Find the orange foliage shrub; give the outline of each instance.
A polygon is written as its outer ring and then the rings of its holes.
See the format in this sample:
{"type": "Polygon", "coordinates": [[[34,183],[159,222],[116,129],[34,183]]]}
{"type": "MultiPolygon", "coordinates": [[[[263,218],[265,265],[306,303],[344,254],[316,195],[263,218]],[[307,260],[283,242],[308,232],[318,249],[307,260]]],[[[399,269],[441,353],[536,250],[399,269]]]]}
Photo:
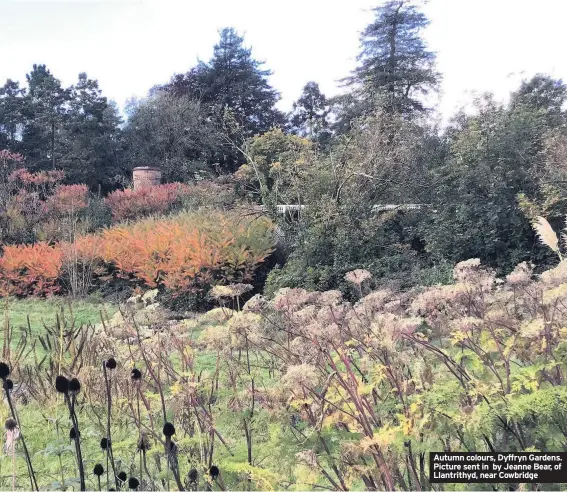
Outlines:
{"type": "Polygon", "coordinates": [[[15,295],[20,296],[33,295],[42,296],[55,293],[59,290],[58,280],[61,271],[62,259],[62,250],[58,247],[53,247],[41,242],[33,245],[25,245],[5,246],[3,255],[0,259],[0,294],[5,295],[15,295]]]}
{"type": "Polygon", "coordinates": [[[189,188],[187,185],[179,183],[171,183],[138,190],[127,189],[123,191],[118,190],[108,195],[105,199],[105,201],[112,211],[112,216],[115,221],[130,220],[154,214],[162,214],[170,212],[180,205],[183,198],[188,192],[189,188]]]}
{"type": "Polygon", "coordinates": [[[162,286],[175,293],[196,292],[213,283],[250,282],[256,269],[270,253],[273,245],[272,224],[267,218],[253,220],[241,217],[234,212],[230,214],[206,213],[183,214],[165,219],[148,219],[125,226],[114,227],[97,234],[86,235],[78,238],[72,243],[61,243],[55,246],[39,243],[32,246],[6,246],[0,261],[0,295],[44,295],[58,291],[62,283],[71,291],[82,291],[92,284],[95,277],[105,281],[118,277],[138,281],[149,287],[162,286]]]}
{"type": "Polygon", "coordinates": [[[112,228],[101,233],[103,239],[100,252],[105,262],[117,268],[122,275],[128,275],[140,280],[150,287],[161,285],[173,291],[186,292],[197,290],[216,280],[226,282],[251,280],[254,272],[272,250],[271,223],[266,219],[253,221],[244,220],[218,213],[213,213],[206,216],[199,214],[185,214],[169,219],[141,221],[130,226],[112,228]]]}

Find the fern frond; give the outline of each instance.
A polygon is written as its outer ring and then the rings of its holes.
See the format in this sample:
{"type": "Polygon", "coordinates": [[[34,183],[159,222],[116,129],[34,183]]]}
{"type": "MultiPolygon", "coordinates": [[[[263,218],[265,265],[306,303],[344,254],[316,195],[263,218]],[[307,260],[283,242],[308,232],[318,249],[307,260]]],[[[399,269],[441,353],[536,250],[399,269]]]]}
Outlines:
{"type": "Polygon", "coordinates": [[[557,235],[547,220],[543,216],[538,216],[535,221],[533,225],[534,228],[539,237],[540,241],[551,249],[561,257],[559,246],[559,241],[557,235]]]}

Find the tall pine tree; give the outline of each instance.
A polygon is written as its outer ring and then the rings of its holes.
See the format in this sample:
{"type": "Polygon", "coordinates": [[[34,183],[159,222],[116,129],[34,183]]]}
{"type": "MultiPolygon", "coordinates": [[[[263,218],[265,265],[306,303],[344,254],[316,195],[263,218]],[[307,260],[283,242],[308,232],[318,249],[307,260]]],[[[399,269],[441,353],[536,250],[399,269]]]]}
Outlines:
{"type": "Polygon", "coordinates": [[[118,152],[121,120],[116,107],[103,96],[96,80],[89,79],[86,73],[80,73],[78,83],[69,89],[69,97],[68,108],[63,127],[64,143],[60,160],[60,167],[65,170],[68,182],[83,183],[94,189],[100,186],[104,191],[114,187],[114,176],[119,173],[118,152]]]}
{"type": "Polygon", "coordinates": [[[354,116],[362,116],[371,112],[378,107],[389,113],[395,113],[407,115],[426,111],[423,96],[436,89],[441,76],[435,70],[435,54],[428,50],[422,36],[422,32],[429,22],[425,15],[419,11],[411,0],[390,0],[383,5],[374,9],[375,19],[361,34],[361,51],[357,59],[359,64],[350,77],[345,80],[346,84],[355,88],[356,96],[355,101],[350,101],[352,107],[347,112],[354,112],[354,116]]]}
{"type": "Polygon", "coordinates": [[[20,88],[19,82],[8,79],[3,87],[0,87],[0,150],[7,149],[13,152],[19,152],[21,145],[21,136],[24,126],[24,118],[22,113],[25,89],[20,88]]]}
{"type": "Polygon", "coordinates": [[[77,85],[65,88],[45,65],[35,65],[27,77],[28,88],[21,88],[18,82],[8,80],[0,90],[0,149],[4,148],[23,154],[26,166],[33,171],[59,169],[64,171],[67,183],[86,183],[95,191],[100,185],[104,190],[113,187],[113,177],[121,171],[118,161],[118,148],[120,144],[120,119],[117,108],[103,96],[96,80],[89,79],[85,73],[80,74],[77,85]]]}
{"type": "MultiPolygon", "coordinates": [[[[230,138],[238,140],[263,133],[275,126],[284,126],[286,117],[275,106],[281,96],[270,84],[268,78],[272,72],[263,68],[263,63],[253,58],[251,48],[244,46],[244,39],[232,28],[225,28],[220,31],[220,41],[215,45],[213,55],[209,63],[201,62],[185,74],[174,76],[169,84],[161,88],[175,95],[186,96],[200,102],[202,108],[209,116],[210,120],[221,125],[228,110],[240,128],[237,134],[228,134],[230,138]]],[[[234,170],[241,158],[231,149],[226,147],[219,150],[215,160],[228,170],[234,170]]]]}
{"type": "Polygon", "coordinates": [[[22,148],[26,156],[26,164],[33,170],[54,169],[59,166],[58,160],[62,149],[62,129],[69,98],[69,91],[63,88],[60,81],[52,75],[45,65],[34,65],[33,69],[26,77],[28,84],[28,90],[26,94],[23,110],[24,115],[27,120],[22,139],[22,148]]]}

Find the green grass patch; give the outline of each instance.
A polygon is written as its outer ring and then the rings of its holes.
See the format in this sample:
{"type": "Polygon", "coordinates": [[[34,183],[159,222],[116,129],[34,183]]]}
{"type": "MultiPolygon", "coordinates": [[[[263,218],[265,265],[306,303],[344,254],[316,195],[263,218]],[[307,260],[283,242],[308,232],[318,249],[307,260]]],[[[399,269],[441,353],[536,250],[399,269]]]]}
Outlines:
{"type": "Polygon", "coordinates": [[[76,326],[99,323],[101,319],[101,311],[111,316],[116,312],[118,307],[91,300],[71,300],[63,298],[50,298],[46,299],[2,299],[2,330],[0,334],[0,339],[4,341],[6,322],[7,318],[13,334],[11,344],[16,344],[21,337],[21,333],[28,330],[28,316],[32,334],[41,334],[44,330],[44,325],[51,327],[56,325],[57,316],[69,326],[74,322],[76,326]]]}

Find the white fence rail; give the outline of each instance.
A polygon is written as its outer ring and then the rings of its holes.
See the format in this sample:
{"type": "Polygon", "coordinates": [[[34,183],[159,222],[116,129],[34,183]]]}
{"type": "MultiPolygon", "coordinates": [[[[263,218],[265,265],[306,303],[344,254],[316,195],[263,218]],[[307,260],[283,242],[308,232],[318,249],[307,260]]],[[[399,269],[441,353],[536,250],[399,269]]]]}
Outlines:
{"type": "MultiPolygon", "coordinates": [[[[372,212],[379,212],[401,210],[418,210],[426,206],[425,204],[375,204],[372,208],[372,212]]],[[[277,205],[277,212],[283,215],[298,212],[305,209],[308,205],[277,205]]],[[[261,206],[262,210],[266,210],[266,206],[261,206]]]]}

